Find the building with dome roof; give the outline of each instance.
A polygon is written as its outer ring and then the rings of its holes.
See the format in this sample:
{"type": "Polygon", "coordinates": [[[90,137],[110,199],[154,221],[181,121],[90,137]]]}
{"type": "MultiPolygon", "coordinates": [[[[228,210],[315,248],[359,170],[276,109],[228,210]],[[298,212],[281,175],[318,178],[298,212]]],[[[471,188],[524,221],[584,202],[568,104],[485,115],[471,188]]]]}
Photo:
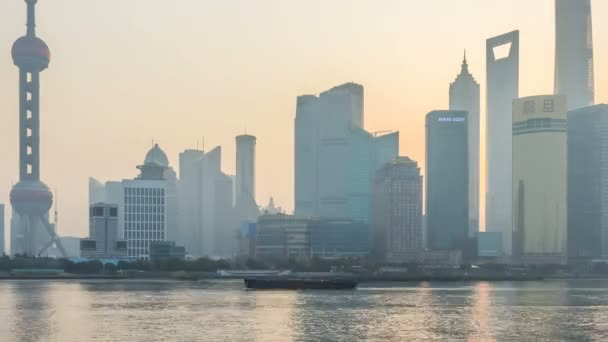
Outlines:
{"type": "Polygon", "coordinates": [[[94,179],[90,179],[89,198],[89,205],[104,203],[117,206],[118,212],[119,236],[127,242],[127,254],[129,259],[149,259],[149,243],[157,241],[176,241],[178,237],[177,179],[165,153],[156,143],[147,153],[142,164],[136,167],[140,172],[136,178],[123,180],[119,182],[108,182],[103,184],[94,179]]]}

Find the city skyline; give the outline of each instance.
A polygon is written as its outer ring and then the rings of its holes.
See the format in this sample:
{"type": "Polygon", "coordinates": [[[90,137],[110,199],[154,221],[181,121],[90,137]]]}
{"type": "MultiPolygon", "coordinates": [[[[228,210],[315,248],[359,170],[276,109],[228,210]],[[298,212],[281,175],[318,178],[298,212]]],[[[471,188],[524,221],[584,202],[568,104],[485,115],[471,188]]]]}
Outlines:
{"type": "MultiPolygon", "coordinates": [[[[234,156],[233,137],[247,130],[258,137],[257,185],[258,203],[265,203],[272,194],[284,208],[293,209],[293,127],[295,97],[353,80],[366,88],[366,127],[373,131],[389,128],[401,131],[401,153],[421,162],[424,175],[424,116],[429,110],[447,108],[446,86],[459,66],[462,49],[467,47],[470,69],[478,80],[484,80],[484,40],[490,37],[514,29],[521,30],[521,96],[550,93],[552,88],[553,0],[530,4],[526,0],[488,6],[480,1],[465,1],[459,5],[462,15],[446,18],[456,4],[438,0],[416,5],[419,11],[430,11],[443,6],[437,15],[446,23],[445,27],[430,29],[420,38],[408,31],[420,23],[407,24],[405,8],[412,2],[389,2],[380,7],[353,1],[351,11],[344,19],[346,29],[329,22],[340,6],[328,5],[329,14],[317,14],[323,29],[334,27],[335,31],[325,38],[318,32],[302,32],[288,25],[291,10],[307,11],[297,6],[268,1],[253,13],[263,16],[263,9],[274,8],[285,16],[260,26],[260,31],[246,32],[237,47],[227,47],[236,36],[229,35],[227,40],[218,43],[211,33],[199,39],[201,45],[211,41],[209,51],[188,42],[188,38],[175,39],[166,32],[157,36],[145,30],[147,20],[164,20],[171,33],[185,32],[192,27],[197,34],[209,27],[232,32],[220,23],[179,25],[184,17],[176,14],[174,19],[160,16],[166,7],[181,14],[184,9],[149,1],[145,11],[134,12],[143,3],[125,4],[124,14],[116,14],[117,1],[104,2],[105,6],[66,1],[39,1],[40,33],[53,49],[53,67],[42,74],[42,165],[42,177],[59,196],[61,220],[59,230],[62,235],[87,235],[86,191],[88,176],[97,176],[104,180],[128,178],[135,175],[132,166],[155,139],[165,148],[172,165],[177,165],[178,152],[195,145],[204,135],[210,146],[223,145],[227,156],[234,156]],[[305,59],[292,59],[294,42],[255,37],[268,33],[276,23],[287,25],[287,33],[294,33],[305,42],[305,59]],[[442,34],[453,33],[458,22],[475,19],[479,11],[486,11],[488,17],[476,22],[475,28],[459,27],[454,39],[441,46],[442,53],[430,43],[442,34]],[[373,20],[385,19],[385,25],[355,25],[356,20],[368,14],[370,6],[376,9],[372,14],[373,20]],[[111,28],[95,24],[109,19],[102,15],[116,15],[116,23],[111,28]],[[162,47],[174,52],[169,54],[154,46],[155,38],[167,45],[162,47]],[[90,12],[90,21],[82,21],[75,13],[90,12]],[[247,62],[239,61],[240,52],[249,52],[247,62]],[[337,47],[331,46],[331,38],[342,38],[337,47]],[[292,62],[269,67],[281,58],[292,62]],[[136,53],[136,58],[126,58],[121,51],[136,53]],[[265,79],[269,70],[275,70],[269,81],[265,79]],[[109,141],[108,131],[118,125],[109,141]],[[524,5],[530,7],[531,14],[523,13],[524,5]],[[150,56],[142,63],[139,54],[150,56]],[[218,61],[232,55],[224,65],[218,61]],[[351,55],[352,61],[344,62],[343,57],[351,55]],[[192,89],[183,89],[182,80],[192,89]],[[270,52],[280,52],[276,60],[270,52]],[[145,87],[135,87],[145,81],[145,87]]],[[[0,173],[0,202],[8,203],[8,192],[17,179],[17,118],[18,108],[15,70],[8,52],[13,40],[23,33],[23,2],[13,1],[0,4],[0,13],[11,13],[3,21],[0,45],[6,53],[0,54],[0,73],[8,76],[0,79],[0,111],[5,117],[0,133],[4,140],[0,150],[7,166],[0,173]]],[[[608,4],[593,1],[596,68],[596,103],[606,102],[608,93],[606,57],[608,46],[596,38],[608,35],[608,25],[603,24],[601,13],[608,13],[608,4]]],[[[215,13],[229,11],[234,5],[195,5],[215,13]]],[[[234,158],[224,158],[226,173],[234,173],[234,158]]],[[[257,19],[243,16],[244,27],[258,23],[257,19]]],[[[485,102],[482,102],[482,131],[485,123],[485,102]]],[[[482,132],[482,165],[484,161],[484,136],[482,132]]],[[[241,3],[245,14],[250,5],[241,3]]]]}

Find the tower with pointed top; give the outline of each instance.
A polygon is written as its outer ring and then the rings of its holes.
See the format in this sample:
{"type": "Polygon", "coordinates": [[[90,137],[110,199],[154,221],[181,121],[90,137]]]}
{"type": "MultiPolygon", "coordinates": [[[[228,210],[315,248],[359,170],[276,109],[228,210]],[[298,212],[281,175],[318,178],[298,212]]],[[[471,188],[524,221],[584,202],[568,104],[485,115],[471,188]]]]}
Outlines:
{"type": "Polygon", "coordinates": [[[50,51],[45,42],[36,36],[35,11],[36,0],[25,0],[27,7],[27,31],[26,35],[16,40],[12,48],[12,55],[14,63],[19,69],[19,181],[13,188],[10,195],[11,205],[16,216],[13,221],[11,249],[13,254],[41,255],[55,243],[65,257],[65,251],[61,245],[54,228],[49,222],[48,215],[53,200],[51,191],[40,179],[40,72],[48,67],[50,60],[50,51]]]}
{"type": "Polygon", "coordinates": [[[479,230],[479,206],[480,200],[479,191],[479,182],[480,166],[479,162],[480,148],[480,87],[473,75],[469,72],[467,58],[465,50],[460,74],[456,77],[455,81],[451,83],[449,92],[450,110],[460,110],[468,112],[468,146],[469,166],[468,170],[469,174],[469,237],[473,237],[479,230]]]}

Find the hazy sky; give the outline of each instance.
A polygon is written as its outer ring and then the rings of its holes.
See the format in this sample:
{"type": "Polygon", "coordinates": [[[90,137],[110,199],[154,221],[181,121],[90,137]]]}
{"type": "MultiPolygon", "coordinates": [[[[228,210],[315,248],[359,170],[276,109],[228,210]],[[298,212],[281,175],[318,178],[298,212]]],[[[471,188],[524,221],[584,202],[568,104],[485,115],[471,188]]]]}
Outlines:
{"type": "MultiPolygon", "coordinates": [[[[257,136],[257,200],[265,204],[270,196],[290,211],[293,207],[293,123],[297,94],[317,93],[350,80],[365,86],[365,123],[370,132],[391,129],[401,131],[401,154],[415,158],[424,169],[424,117],[429,110],[448,108],[448,87],[459,71],[464,47],[467,51],[470,69],[482,87],[482,99],[485,95],[485,39],[515,29],[521,30],[521,96],[552,93],[554,56],[554,0],[293,0],[40,0],[37,7],[38,33],[49,45],[53,56],[49,69],[42,73],[41,117],[42,123],[42,179],[59,195],[60,235],[87,235],[88,176],[109,180],[134,177],[154,139],[166,151],[173,166],[177,169],[179,151],[195,147],[204,135],[207,150],[217,145],[223,146],[223,169],[233,174],[235,159],[234,136],[246,131],[257,136]]],[[[18,180],[18,74],[9,54],[13,41],[25,33],[25,3],[21,0],[1,0],[0,5],[0,151],[0,202],[8,203],[9,188],[18,180]]],[[[608,101],[608,0],[593,0],[597,103],[608,101]]]]}

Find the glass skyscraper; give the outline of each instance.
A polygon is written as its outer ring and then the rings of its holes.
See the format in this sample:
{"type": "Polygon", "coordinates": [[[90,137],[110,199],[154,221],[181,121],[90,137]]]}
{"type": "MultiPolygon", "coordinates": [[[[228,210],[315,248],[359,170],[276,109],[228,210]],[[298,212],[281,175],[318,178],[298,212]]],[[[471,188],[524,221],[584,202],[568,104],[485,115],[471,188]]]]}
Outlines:
{"type": "Polygon", "coordinates": [[[568,117],[568,257],[571,262],[584,261],[608,258],[608,105],[603,104],[570,111],[568,117]]]}
{"type": "Polygon", "coordinates": [[[468,199],[468,138],[467,111],[433,111],[426,115],[426,165],[427,169],[426,186],[427,247],[432,250],[466,250],[468,239],[469,216],[468,199]]]}
{"type": "Polygon", "coordinates": [[[359,220],[369,224],[371,213],[371,193],[374,174],[382,165],[398,155],[399,139],[398,132],[380,135],[367,132],[363,127],[363,87],[352,82],[333,88],[317,96],[307,95],[298,97],[295,124],[295,214],[302,217],[318,217],[359,220]]]}

